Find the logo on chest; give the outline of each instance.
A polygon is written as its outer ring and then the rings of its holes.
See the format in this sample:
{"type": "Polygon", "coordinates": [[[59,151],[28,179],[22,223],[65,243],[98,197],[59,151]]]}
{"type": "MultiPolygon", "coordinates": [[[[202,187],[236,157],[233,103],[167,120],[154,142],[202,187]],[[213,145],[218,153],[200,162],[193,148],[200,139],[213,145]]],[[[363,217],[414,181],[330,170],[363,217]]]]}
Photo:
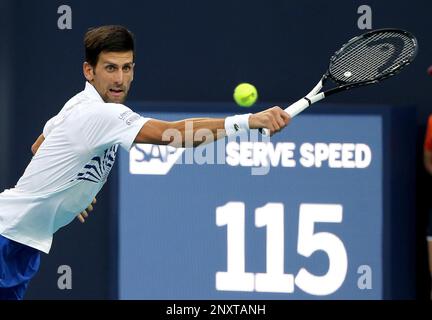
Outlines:
{"type": "Polygon", "coordinates": [[[118,146],[119,145],[114,145],[105,150],[103,156],[94,156],[84,167],[71,182],[78,180],[83,180],[95,183],[105,182],[115,162],[118,146]]]}

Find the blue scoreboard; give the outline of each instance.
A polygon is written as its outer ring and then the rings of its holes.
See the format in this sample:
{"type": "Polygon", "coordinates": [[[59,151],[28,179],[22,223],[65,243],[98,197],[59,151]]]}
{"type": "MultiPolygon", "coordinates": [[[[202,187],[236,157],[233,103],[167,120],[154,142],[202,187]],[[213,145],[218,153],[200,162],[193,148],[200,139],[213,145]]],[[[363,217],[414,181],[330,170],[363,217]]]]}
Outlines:
{"type": "MultiPolygon", "coordinates": [[[[307,114],[296,117],[286,129],[268,140],[253,132],[249,135],[222,140],[193,149],[178,149],[169,146],[135,145],[129,154],[123,150],[120,155],[118,229],[118,288],[119,299],[384,299],[384,269],[383,150],[383,120],[380,114],[347,115],[329,114],[307,114]]],[[[175,120],[204,116],[196,113],[148,113],[144,116],[167,120],[175,120]]],[[[223,117],[227,114],[205,114],[210,117],[223,117]]]]}

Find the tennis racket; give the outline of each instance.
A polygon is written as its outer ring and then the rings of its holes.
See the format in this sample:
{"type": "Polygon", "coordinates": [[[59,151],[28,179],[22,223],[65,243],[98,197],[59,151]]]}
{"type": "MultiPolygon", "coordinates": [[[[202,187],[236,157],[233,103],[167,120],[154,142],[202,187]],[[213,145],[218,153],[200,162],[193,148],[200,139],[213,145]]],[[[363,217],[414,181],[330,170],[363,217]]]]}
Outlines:
{"type": "MultiPolygon", "coordinates": [[[[314,103],[336,93],[358,87],[376,83],[395,75],[412,62],[417,54],[418,46],[416,38],[410,33],[406,31],[398,29],[379,29],[362,34],[352,39],[345,44],[332,56],[327,70],[318,83],[307,95],[285,109],[290,116],[294,117],[314,103]],[[324,85],[329,79],[333,80],[338,86],[323,92],[320,92],[324,85]]],[[[259,129],[262,134],[269,135],[269,129],[259,129]]]]}

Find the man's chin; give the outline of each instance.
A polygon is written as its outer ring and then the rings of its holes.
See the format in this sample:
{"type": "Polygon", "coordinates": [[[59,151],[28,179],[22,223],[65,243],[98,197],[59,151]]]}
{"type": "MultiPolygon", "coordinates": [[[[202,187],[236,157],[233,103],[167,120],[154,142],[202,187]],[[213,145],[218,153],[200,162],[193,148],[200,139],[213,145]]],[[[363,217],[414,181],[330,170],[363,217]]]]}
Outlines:
{"type": "Polygon", "coordinates": [[[125,102],[126,98],[126,96],[118,97],[112,97],[106,96],[103,100],[107,103],[112,103],[123,104],[125,102]]]}
{"type": "Polygon", "coordinates": [[[116,100],[109,101],[111,102],[109,103],[122,104],[124,103],[126,99],[118,99],[116,100]]]}

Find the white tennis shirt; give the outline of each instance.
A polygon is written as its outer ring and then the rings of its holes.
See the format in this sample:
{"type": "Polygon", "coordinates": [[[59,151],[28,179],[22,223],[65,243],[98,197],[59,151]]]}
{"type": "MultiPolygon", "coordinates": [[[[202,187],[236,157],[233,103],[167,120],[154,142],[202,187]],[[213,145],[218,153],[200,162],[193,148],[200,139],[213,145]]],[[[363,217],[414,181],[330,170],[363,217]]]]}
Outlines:
{"type": "Polygon", "coordinates": [[[0,194],[0,235],[48,253],[51,247],[53,234],[60,228],[68,224],[91,203],[106,181],[115,161],[118,145],[129,151],[140,129],[149,119],[140,116],[124,105],[104,102],[94,87],[87,82],[84,90],[69,100],[57,115],[50,119],[45,125],[43,130],[44,140],[15,187],[0,194]]]}

